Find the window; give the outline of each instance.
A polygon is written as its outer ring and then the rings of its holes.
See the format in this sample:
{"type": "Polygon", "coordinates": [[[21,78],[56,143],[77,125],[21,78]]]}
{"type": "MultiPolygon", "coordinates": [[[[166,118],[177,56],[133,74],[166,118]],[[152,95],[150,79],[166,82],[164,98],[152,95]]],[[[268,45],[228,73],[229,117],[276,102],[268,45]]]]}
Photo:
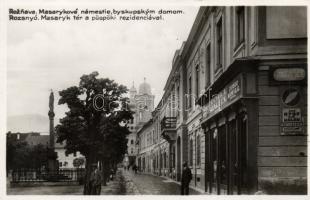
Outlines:
{"type": "Polygon", "coordinates": [[[176,98],[177,106],[176,105],[177,109],[177,117],[179,117],[180,103],[180,86],[178,86],[177,89],[176,93],[177,92],[176,96],[177,94],[176,98]]]}
{"type": "Polygon", "coordinates": [[[196,92],[195,96],[196,94],[196,98],[198,98],[200,93],[199,94],[200,90],[200,78],[199,69],[199,65],[197,65],[195,69],[195,80],[196,84],[195,82],[196,89],[195,94],[196,92]]]}
{"type": "Polygon", "coordinates": [[[244,42],[245,30],[245,11],[244,7],[237,7],[236,12],[236,43],[237,47],[242,43],[244,42]]]}
{"type": "Polygon", "coordinates": [[[163,156],[164,158],[164,168],[166,168],[166,152],[165,151],[163,156]]]}
{"type": "Polygon", "coordinates": [[[223,48],[222,35],[222,17],[218,22],[216,26],[216,41],[217,43],[216,48],[217,58],[217,62],[215,68],[215,73],[217,73],[217,72],[222,66],[223,55],[222,52],[223,48]]]}
{"type": "Polygon", "coordinates": [[[59,162],[59,167],[62,167],[62,162],[59,162]]]}
{"type": "Polygon", "coordinates": [[[196,151],[196,158],[197,160],[196,165],[199,166],[200,164],[201,159],[201,155],[199,154],[201,154],[200,149],[201,148],[200,145],[200,135],[197,136],[196,146],[197,150],[196,151]]]}
{"type": "Polygon", "coordinates": [[[210,44],[208,44],[206,50],[206,68],[205,73],[206,71],[206,86],[207,88],[210,84],[211,83],[210,76],[211,61],[211,57],[210,44]]]}
{"type": "Polygon", "coordinates": [[[194,140],[190,139],[189,154],[189,166],[193,166],[193,141],[194,140]]]}
{"type": "Polygon", "coordinates": [[[64,164],[64,166],[67,166],[68,164],[69,163],[65,161],[64,164]]]}
{"type": "Polygon", "coordinates": [[[190,75],[188,82],[188,87],[189,85],[188,89],[189,87],[188,92],[188,108],[191,108],[192,106],[192,80],[190,75]]]}
{"type": "Polygon", "coordinates": [[[131,144],[133,145],[134,144],[134,140],[131,140],[131,144]]]}
{"type": "Polygon", "coordinates": [[[133,154],[133,148],[131,148],[131,154],[133,154]]]}
{"type": "Polygon", "coordinates": [[[75,151],[74,153],[74,157],[76,157],[77,156],[75,151]]]}

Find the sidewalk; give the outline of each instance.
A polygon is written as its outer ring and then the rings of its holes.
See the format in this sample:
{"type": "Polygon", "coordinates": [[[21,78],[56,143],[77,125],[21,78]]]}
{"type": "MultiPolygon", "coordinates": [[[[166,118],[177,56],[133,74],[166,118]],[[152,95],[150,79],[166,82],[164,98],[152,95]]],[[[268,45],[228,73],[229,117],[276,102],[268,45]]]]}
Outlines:
{"type": "Polygon", "coordinates": [[[122,172],[119,170],[117,170],[116,174],[113,181],[110,180],[107,184],[106,186],[101,186],[101,195],[122,195],[126,193],[126,188],[124,188],[122,179],[122,172]]]}
{"type": "MultiPolygon", "coordinates": [[[[82,185],[70,186],[46,186],[24,187],[10,187],[9,182],[8,180],[7,183],[7,194],[10,195],[83,195],[83,190],[84,186],[82,185]]],[[[116,176],[113,181],[109,181],[106,186],[101,186],[101,195],[122,195],[126,194],[126,183],[121,170],[117,170],[116,176]]]]}
{"type": "Polygon", "coordinates": [[[122,169],[121,170],[125,183],[126,191],[126,195],[138,195],[142,193],[138,190],[138,189],[134,182],[133,183],[132,176],[131,178],[133,172],[125,171],[122,169]]]}

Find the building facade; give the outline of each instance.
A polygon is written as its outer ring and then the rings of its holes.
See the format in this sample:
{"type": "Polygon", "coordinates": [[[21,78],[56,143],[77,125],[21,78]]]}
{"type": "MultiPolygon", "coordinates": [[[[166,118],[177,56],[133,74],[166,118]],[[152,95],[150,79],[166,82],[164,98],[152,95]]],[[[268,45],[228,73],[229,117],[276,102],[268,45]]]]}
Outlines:
{"type": "Polygon", "coordinates": [[[144,82],[139,85],[139,91],[137,91],[133,84],[129,91],[129,98],[130,102],[129,103],[130,109],[134,112],[133,117],[133,119],[128,126],[131,133],[127,136],[128,141],[127,146],[128,147],[127,152],[124,159],[123,165],[127,167],[132,165],[136,162],[137,148],[136,143],[137,131],[146,123],[152,118],[151,114],[154,109],[154,100],[155,96],[153,95],[152,94],[151,90],[151,86],[147,83],[145,78],[144,77],[144,82]]]}
{"type": "Polygon", "coordinates": [[[55,151],[57,155],[57,160],[59,169],[68,169],[81,168],[85,168],[86,160],[84,156],[79,152],[68,154],[66,152],[65,146],[65,142],[61,143],[59,143],[55,142],[55,151]],[[80,166],[74,166],[74,160],[76,159],[84,159],[84,163],[80,166]]]}
{"type": "MultiPolygon", "coordinates": [[[[169,176],[179,182],[182,171],[182,162],[188,162],[193,175],[191,186],[201,189],[208,193],[223,194],[254,194],[259,191],[269,194],[305,194],[307,190],[307,32],[307,7],[240,7],[201,7],[195,20],[187,40],[175,54],[171,71],[165,86],[165,91],[159,106],[155,109],[151,125],[160,122],[159,131],[161,139],[146,151],[155,153],[157,148],[164,149],[165,155],[159,154],[159,165],[154,164],[154,174],[169,176]],[[160,163],[166,161],[167,173],[159,173],[165,168],[160,163]]],[[[148,131],[146,127],[137,136],[140,141],[148,131]]],[[[156,125],[152,125],[156,135],[156,125]]]]}

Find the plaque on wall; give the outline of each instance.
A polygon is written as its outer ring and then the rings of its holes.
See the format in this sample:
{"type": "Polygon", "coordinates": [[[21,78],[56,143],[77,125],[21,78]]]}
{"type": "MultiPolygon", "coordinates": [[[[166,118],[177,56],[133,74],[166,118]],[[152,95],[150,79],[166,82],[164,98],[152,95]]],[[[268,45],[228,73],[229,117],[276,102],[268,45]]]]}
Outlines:
{"type": "Polygon", "coordinates": [[[300,135],[304,134],[304,122],[302,112],[303,101],[302,100],[302,96],[299,89],[297,88],[287,88],[286,86],[286,88],[282,90],[280,101],[281,101],[280,106],[281,104],[280,111],[281,120],[280,125],[280,134],[283,135],[300,135]]]}

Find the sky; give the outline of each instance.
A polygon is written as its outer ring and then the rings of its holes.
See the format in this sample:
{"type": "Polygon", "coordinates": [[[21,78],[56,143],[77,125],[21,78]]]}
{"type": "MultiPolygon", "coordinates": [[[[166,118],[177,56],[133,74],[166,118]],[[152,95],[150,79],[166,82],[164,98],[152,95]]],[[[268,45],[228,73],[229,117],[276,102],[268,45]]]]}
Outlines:
{"type": "MultiPolygon", "coordinates": [[[[172,66],[172,61],[175,51],[181,47],[182,42],[186,40],[199,8],[191,6],[170,8],[166,6],[165,9],[182,9],[185,14],[165,16],[164,21],[148,22],[123,22],[119,21],[95,22],[32,22],[8,21],[7,26],[7,116],[25,115],[34,114],[47,116],[48,110],[48,102],[50,90],[53,89],[55,96],[55,113],[57,118],[63,117],[67,107],[57,105],[59,97],[58,92],[71,86],[78,85],[80,77],[84,74],[88,74],[94,71],[98,71],[101,77],[107,77],[130,88],[134,80],[136,89],[145,78],[152,88],[152,92],[155,96],[155,107],[162,95],[164,86],[172,66]]],[[[153,8],[158,9],[158,7],[144,6],[143,8],[153,8]]],[[[137,8],[132,6],[124,6],[123,8],[137,8]]],[[[80,9],[93,7],[79,6],[80,9]]],[[[118,6],[110,6],[110,8],[121,8],[118,6]]],[[[28,8],[38,8],[34,5],[28,8]]],[[[55,8],[64,8],[57,5],[55,8]]],[[[71,6],[67,8],[76,8],[71,6]]],[[[99,8],[107,8],[103,6],[99,8]]]]}

